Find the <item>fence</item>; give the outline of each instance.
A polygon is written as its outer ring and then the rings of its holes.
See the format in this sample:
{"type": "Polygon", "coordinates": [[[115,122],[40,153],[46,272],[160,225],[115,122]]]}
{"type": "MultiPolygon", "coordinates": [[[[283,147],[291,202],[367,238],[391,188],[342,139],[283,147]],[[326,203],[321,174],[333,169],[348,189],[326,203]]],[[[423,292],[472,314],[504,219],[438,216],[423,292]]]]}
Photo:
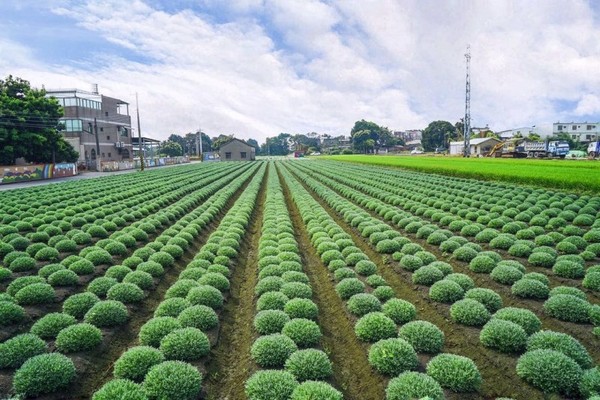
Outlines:
{"type": "MultiPolygon", "coordinates": [[[[181,164],[190,162],[189,157],[185,156],[180,157],[160,157],[144,158],[144,164],[145,168],[169,165],[181,164]]],[[[121,170],[136,169],[140,168],[140,163],[139,159],[131,161],[108,161],[100,163],[102,172],[112,172],[121,170]]]]}

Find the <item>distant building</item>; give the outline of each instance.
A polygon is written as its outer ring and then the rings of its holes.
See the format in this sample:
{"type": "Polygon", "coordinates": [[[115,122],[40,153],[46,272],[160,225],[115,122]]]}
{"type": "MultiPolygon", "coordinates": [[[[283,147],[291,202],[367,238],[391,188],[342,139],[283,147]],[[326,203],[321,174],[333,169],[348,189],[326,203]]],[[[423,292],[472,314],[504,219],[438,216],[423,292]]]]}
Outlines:
{"type": "Polygon", "coordinates": [[[573,140],[581,142],[589,142],[598,140],[600,137],[600,122],[576,122],[564,123],[558,122],[553,124],[553,135],[564,133],[567,133],[573,140]]]}
{"type": "MultiPolygon", "coordinates": [[[[492,148],[501,141],[497,139],[492,137],[486,138],[480,138],[470,139],[470,154],[474,156],[484,156],[491,151],[492,148]]],[[[450,155],[459,155],[463,154],[464,146],[463,140],[458,142],[450,142],[450,155]]]]}
{"type": "Polygon", "coordinates": [[[422,149],[422,143],[420,139],[416,139],[414,140],[410,140],[405,142],[405,147],[410,150],[417,149],[422,149]]]}
{"type": "Polygon", "coordinates": [[[406,142],[417,140],[421,141],[422,137],[422,131],[420,130],[408,130],[404,131],[394,131],[393,134],[394,137],[399,138],[405,141],[406,142]]]}
{"type": "Polygon", "coordinates": [[[64,116],[60,121],[65,125],[62,133],[67,141],[79,152],[79,163],[85,163],[88,168],[94,168],[99,157],[101,161],[131,161],[133,156],[131,137],[131,118],[129,114],[129,104],[122,100],[99,94],[96,86],[92,93],[77,89],[69,89],[47,90],[47,97],[55,97],[64,109],[64,116]],[[96,133],[98,138],[99,152],[97,150],[96,133]]]}
{"type": "Polygon", "coordinates": [[[219,157],[221,161],[251,161],[255,160],[255,153],[256,149],[244,141],[239,139],[234,139],[220,146],[219,153],[219,157]]]}

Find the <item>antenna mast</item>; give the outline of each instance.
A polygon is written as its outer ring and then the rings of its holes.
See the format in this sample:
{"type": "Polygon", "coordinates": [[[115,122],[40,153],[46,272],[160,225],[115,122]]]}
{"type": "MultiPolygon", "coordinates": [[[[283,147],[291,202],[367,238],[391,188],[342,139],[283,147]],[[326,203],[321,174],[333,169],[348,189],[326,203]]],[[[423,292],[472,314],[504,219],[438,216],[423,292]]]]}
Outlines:
{"type": "Polygon", "coordinates": [[[465,54],[466,64],[466,89],[465,106],[464,129],[464,150],[463,157],[469,157],[470,155],[470,110],[470,94],[471,90],[470,85],[470,61],[471,57],[470,46],[469,44],[467,47],[467,53],[465,54]]]}

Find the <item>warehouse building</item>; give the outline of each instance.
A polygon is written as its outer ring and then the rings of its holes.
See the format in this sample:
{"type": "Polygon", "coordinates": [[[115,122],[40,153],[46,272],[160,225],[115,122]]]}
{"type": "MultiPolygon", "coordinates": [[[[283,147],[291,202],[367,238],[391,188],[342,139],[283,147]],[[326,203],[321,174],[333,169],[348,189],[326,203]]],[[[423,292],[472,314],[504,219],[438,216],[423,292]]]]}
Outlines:
{"type": "MultiPolygon", "coordinates": [[[[473,156],[484,156],[490,152],[493,147],[502,141],[495,138],[490,137],[488,138],[478,138],[470,139],[470,154],[473,156]]],[[[464,148],[464,141],[458,142],[450,142],[450,155],[462,155],[464,148]]]]}
{"type": "Polygon", "coordinates": [[[237,139],[235,138],[225,144],[221,145],[219,151],[220,161],[251,161],[255,160],[255,155],[256,149],[243,140],[237,139]]]}

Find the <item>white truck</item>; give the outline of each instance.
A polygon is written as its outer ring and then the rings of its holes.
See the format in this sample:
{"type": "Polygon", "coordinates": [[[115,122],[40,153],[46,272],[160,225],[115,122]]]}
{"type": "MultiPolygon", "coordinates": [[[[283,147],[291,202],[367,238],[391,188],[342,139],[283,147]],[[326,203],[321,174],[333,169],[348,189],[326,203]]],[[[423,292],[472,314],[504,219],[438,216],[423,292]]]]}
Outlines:
{"type": "Polygon", "coordinates": [[[528,141],[524,141],[520,146],[517,146],[517,151],[526,154],[526,156],[530,158],[553,157],[565,158],[570,149],[567,141],[536,141],[532,142],[528,141]]]}
{"type": "Polygon", "coordinates": [[[587,154],[589,158],[594,159],[599,156],[600,156],[600,141],[596,141],[594,142],[590,142],[587,149],[587,154]]]}

